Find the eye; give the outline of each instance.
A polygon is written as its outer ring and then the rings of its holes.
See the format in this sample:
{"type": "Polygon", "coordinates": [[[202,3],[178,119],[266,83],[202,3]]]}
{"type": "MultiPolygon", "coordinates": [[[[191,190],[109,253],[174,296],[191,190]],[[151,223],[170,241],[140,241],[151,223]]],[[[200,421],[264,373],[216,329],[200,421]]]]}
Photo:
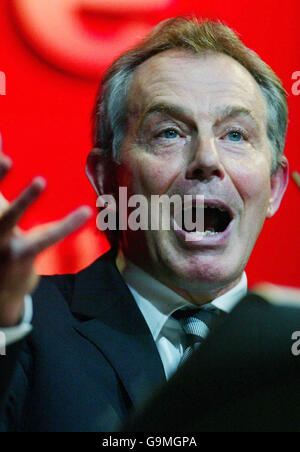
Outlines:
{"type": "Polygon", "coordinates": [[[243,139],[244,139],[243,135],[240,132],[236,131],[232,131],[227,134],[227,135],[230,141],[238,142],[242,140],[243,139]]]}
{"type": "Polygon", "coordinates": [[[223,136],[224,138],[230,140],[228,141],[239,143],[237,142],[247,141],[249,137],[247,132],[243,130],[236,129],[234,128],[235,129],[230,129],[226,131],[226,132],[223,136]]]}
{"type": "Polygon", "coordinates": [[[179,135],[179,134],[175,129],[169,128],[171,129],[167,129],[161,132],[159,135],[160,136],[167,139],[174,139],[178,137],[179,135]]]}

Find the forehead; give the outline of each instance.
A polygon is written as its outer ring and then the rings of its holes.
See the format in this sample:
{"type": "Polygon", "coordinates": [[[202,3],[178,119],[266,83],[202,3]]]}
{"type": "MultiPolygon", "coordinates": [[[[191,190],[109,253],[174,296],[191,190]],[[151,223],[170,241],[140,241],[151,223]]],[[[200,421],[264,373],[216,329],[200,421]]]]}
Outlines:
{"type": "Polygon", "coordinates": [[[251,74],[239,63],[227,55],[214,53],[208,53],[204,55],[196,55],[183,50],[168,50],[150,58],[143,63],[135,70],[129,92],[129,106],[132,113],[143,113],[152,103],[161,102],[169,102],[181,104],[196,115],[200,113],[212,114],[221,107],[234,104],[248,109],[261,121],[266,122],[267,108],[261,89],[251,74]]]}

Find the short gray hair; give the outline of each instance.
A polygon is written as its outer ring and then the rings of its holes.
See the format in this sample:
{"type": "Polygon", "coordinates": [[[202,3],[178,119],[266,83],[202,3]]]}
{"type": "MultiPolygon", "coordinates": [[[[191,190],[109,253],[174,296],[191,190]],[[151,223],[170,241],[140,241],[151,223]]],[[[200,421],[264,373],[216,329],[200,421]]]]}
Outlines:
{"type": "Polygon", "coordinates": [[[122,142],[126,132],[128,113],[127,96],[135,69],[147,59],[157,54],[170,49],[184,49],[195,54],[202,54],[208,51],[226,54],[236,60],[250,72],[262,90],[268,109],[267,134],[272,150],[272,173],[280,165],[284,165],[285,161],[283,156],[287,127],[288,116],[287,95],[279,78],[269,66],[253,51],[245,46],[234,31],[220,22],[216,22],[208,20],[199,21],[195,18],[177,17],[161,22],[153,30],[141,43],[123,54],[114,62],[104,75],[95,104],[93,116],[93,146],[102,148],[107,154],[112,156],[116,161],[120,160],[122,142]]]}

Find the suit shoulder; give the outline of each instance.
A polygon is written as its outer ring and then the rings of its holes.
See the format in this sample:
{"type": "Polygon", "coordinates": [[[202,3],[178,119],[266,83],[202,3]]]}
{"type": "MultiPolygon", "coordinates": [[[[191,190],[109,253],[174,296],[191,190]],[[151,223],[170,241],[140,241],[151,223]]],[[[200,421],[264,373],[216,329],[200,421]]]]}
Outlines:
{"type": "Polygon", "coordinates": [[[38,297],[43,293],[47,293],[47,295],[51,295],[53,293],[59,292],[63,298],[67,301],[71,299],[73,291],[76,274],[64,274],[60,275],[42,276],[38,287],[35,293],[38,297]]]}
{"type": "Polygon", "coordinates": [[[261,283],[255,287],[253,292],[268,301],[271,305],[279,307],[289,307],[300,308],[300,289],[295,287],[281,286],[269,283],[261,283]]]}
{"type": "Polygon", "coordinates": [[[85,300],[91,298],[93,294],[97,298],[101,293],[106,292],[106,286],[111,284],[111,270],[113,259],[113,252],[110,250],[84,269],[74,274],[68,274],[45,276],[41,276],[39,284],[32,296],[34,301],[35,311],[46,310],[49,308],[53,313],[53,309],[62,309],[64,307],[69,309],[75,299],[79,299],[81,295],[85,300]]]}

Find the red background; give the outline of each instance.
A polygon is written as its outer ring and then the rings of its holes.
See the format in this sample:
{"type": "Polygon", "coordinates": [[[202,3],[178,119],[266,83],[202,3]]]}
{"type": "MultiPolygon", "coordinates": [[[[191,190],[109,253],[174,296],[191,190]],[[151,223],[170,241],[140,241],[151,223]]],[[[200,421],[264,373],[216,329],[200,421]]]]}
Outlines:
{"type": "MultiPolygon", "coordinates": [[[[0,188],[10,200],[36,175],[44,175],[48,182],[48,189],[25,216],[22,222],[24,228],[60,218],[80,204],[95,206],[96,197],[84,173],[85,159],[91,146],[90,133],[90,116],[98,83],[96,79],[60,68],[25,38],[11,8],[11,0],[0,0],[0,70],[6,74],[7,86],[7,96],[0,96],[0,127],[2,132],[5,152],[14,159],[14,167],[0,188]]],[[[142,22],[152,26],[161,19],[178,14],[195,14],[199,16],[220,19],[239,32],[245,44],[257,51],[264,60],[272,66],[282,80],[289,95],[290,121],[286,151],[292,170],[300,170],[299,143],[300,96],[292,95],[292,73],[300,69],[300,36],[299,32],[300,0],[231,0],[197,1],[173,0],[168,8],[160,8],[156,14],[143,14],[136,11],[135,22],[142,22]]],[[[292,180],[280,209],[273,219],[267,221],[247,267],[247,272],[250,283],[266,280],[279,284],[300,286],[298,263],[300,247],[299,234],[300,218],[298,212],[300,201],[300,193],[292,180]]],[[[49,274],[54,273],[73,272],[87,265],[108,248],[105,238],[96,228],[95,216],[86,227],[41,255],[37,261],[38,271],[49,274]]],[[[110,32],[115,34],[119,25],[132,20],[134,10],[121,13],[114,8],[112,0],[111,10],[102,17],[91,17],[81,23],[83,27],[89,27],[90,33],[97,35],[97,22],[106,24],[107,40],[110,32]]],[[[119,53],[126,48],[126,42],[120,42],[119,53]]],[[[141,9],[142,1],[137,0],[141,9]]],[[[101,79],[101,69],[97,78],[101,79]]],[[[131,31],[134,37],[134,24],[131,31]]]]}

